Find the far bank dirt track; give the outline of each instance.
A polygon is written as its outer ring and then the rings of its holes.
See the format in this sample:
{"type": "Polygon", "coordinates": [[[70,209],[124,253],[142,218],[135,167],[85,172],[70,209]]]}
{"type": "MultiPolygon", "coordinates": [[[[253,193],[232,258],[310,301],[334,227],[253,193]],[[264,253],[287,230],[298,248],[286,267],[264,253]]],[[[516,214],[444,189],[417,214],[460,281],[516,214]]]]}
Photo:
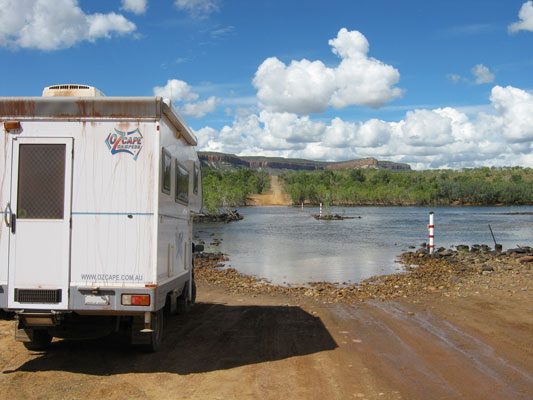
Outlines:
{"type": "Polygon", "coordinates": [[[260,206],[279,206],[281,205],[286,206],[291,204],[291,200],[289,196],[283,191],[283,188],[278,176],[274,175],[270,175],[270,189],[266,193],[260,194],[255,194],[250,196],[248,200],[249,205],[260,206]]]}
{"type": "Polygon", "coordinates": [[[166,318],[165,341],[162,351],[156,354],[143,354],[113,339],[79,342],[56,341],[47,354],[29,352],[13,339],[13,321],[0,321],[0,399],[76,399],[80,398],[113,399],[469,399],[530,399],[533,393],[532,306],[530,290],[500,290],[498,295],[482,289],[465,298],[422,297],[412,301],[372,301],[355,304],[323,304],[310,299],[297,299],[281,296],[228,294],[224,289],[203,283],[199,289],[199,302],[191,314],[166,318]]]}

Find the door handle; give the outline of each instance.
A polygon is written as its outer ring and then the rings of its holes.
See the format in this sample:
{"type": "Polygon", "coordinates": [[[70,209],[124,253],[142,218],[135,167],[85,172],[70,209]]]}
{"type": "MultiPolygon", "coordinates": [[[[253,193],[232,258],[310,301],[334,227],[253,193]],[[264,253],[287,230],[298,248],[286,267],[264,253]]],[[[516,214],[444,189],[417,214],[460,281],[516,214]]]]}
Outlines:
{"type": "Polygon", "coordinates": [[[11,227],[11,222],[12,212],[11,208],[10,203],[7,203],[6,207],[4,211],[4,221],[7,227],[11,227]]]}
{"type": "Polygon", "coordinates": [[[11,222],[10,220],[11,230],[12,234],[15,234],[16,228],[16,214],[12,213],[14,214],[11,214],[11,222]]]}

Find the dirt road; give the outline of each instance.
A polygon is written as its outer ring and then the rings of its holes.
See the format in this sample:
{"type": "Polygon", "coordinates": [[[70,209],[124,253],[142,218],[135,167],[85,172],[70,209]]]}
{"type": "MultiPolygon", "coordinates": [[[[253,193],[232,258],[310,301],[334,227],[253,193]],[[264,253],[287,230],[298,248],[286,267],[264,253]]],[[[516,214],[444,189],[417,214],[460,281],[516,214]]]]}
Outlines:
{"type": "Polygon", "coordinates": [[[75,399],[79,398],[134,399],[391,399],[531,399],[533,392],[533,318],[530,290],[504,291],[496,298],[492,292],[477,292],[466,298],[424,297],[412,302],[370,302],[354,304],[324,304],[310,300],[264,295],[230,295],[222,288],[202,283],[199,289],[199,303],[189,315],[167,318],[165,326],[166,339],[162,351],[156,354],[143,354],[113,339],[79,342],[56,341],[48,353],[31,353],[13,339],[13,321],[0,321],[0,397],[7,399],[75,399]]]}
{"type": "Polygon", "coordinates": [[[272,175],[270,177],[270,190],[263,194],[255,194],[249,197],[248,201],[249,205],[262,206],[271,206],[290,205],[291,203],[290,197],[284,192],[281,184],[279,180],[278,176],[272,175]]]}

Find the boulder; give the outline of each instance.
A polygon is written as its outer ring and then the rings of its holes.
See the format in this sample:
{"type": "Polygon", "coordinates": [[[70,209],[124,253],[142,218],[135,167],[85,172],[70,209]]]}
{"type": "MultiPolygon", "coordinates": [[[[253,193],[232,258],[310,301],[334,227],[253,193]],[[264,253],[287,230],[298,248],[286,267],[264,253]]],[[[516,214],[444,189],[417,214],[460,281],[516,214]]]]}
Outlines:
{"type": "Polygon", "coordinates": [[[483,245],[480,245],[480,251],[483,252],[487,253],[491,251],[491,247],[485,244],[481,244],[483,245]]]}
{"type": "Polygon", "coordinates": [[[510,255],[511,254],[526,254],[527,252],[527,248],[519,247],[518,248],[508,249],[506,252],[506,254],[510,255]]]}

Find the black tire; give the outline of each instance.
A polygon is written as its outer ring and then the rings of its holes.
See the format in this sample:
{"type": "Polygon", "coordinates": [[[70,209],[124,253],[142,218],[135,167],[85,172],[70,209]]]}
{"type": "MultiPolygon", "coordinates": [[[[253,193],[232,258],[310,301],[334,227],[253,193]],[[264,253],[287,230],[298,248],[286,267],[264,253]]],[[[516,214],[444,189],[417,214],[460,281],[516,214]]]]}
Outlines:
{"type": "Polygon", "coordinates": [[[163,338],[164,316],[164,310],[160,309],[159,311],[152,313],[152,326],[153,332],[150,333],[150,343],[145,346],[145,350],[149,352],[156,352],[160,349],[162,342],[163,338]]]}
{"type": "Polygon", "coordinates": [[[3,310],[0,309],[0,320],[13,320],[15,316],[15,313],[11,312],[7,312],[3,310]]]}
{"type": "Polygon", "coordinates": [[[196,300],[196,295],[197,291],[194,275],[193,276],[191,295],[190,304],[193,305],[195,304],[196,300]]]}
{"type": "Polygon", "coordinates": [[[185,286],[182,293],[177,300],[177,310],[178,314],[181,314],[190,312],[192,308],[196,301],[196,284],[193,276],[191,292],[191,297],[188,296],[189,292],[188,287],[188,282],[185,286]]]}
{"type": "Polygon", "coordinates": [[[52,340],[52,336],[45,330],[33,330],[32,335],[32,341],[28,342],[23,342],[24,346],[29,350],[34,351],[41,351],[46,350],[49,346],[52,340]]]}

